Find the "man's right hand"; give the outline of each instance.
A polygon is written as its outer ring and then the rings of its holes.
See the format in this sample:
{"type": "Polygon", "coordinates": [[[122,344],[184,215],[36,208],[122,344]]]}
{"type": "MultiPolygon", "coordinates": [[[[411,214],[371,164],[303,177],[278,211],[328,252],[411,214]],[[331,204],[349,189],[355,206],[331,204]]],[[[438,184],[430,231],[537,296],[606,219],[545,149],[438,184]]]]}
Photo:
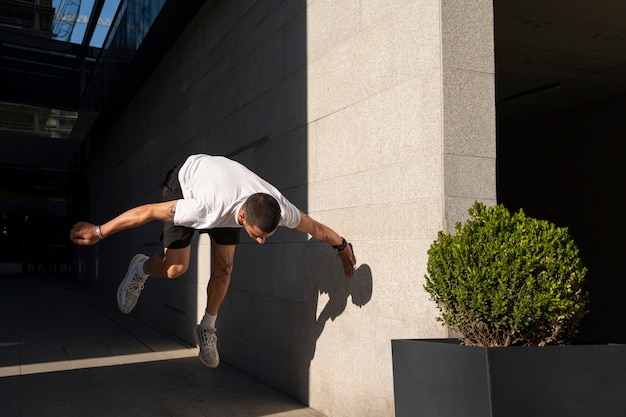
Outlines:
{"type": "Polygon", "coordinates": [[[72,242],[78,245],[84,246],[96,244],[101,240],[97,233],[96,229],[96,225],[86,222],[77,222],[71,229],[69,237],[72,242]]]}

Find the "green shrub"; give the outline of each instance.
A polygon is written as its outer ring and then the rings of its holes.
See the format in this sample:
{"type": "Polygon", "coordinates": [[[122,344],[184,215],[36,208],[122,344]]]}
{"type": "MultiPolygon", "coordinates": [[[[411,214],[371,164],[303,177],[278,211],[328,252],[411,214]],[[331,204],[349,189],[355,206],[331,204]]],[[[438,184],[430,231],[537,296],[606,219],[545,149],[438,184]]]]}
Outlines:
{"type": "Polygon", "coordinates": [[[456,223],[454,235],[439,232],[438,237],[429,249],[425,289],[441,311],[444,324],[461,333],[467,345],[495,346],[563,344],[571,342],[581,319],[586,312],[587,293],[582,289],[586,272],[578,255],[578,250],[567,229],[558,227],[547,221],[527,217],[522,210],[512,216],[503,205],[486,208],[484,204],[476,202],[469,210],[470,218],[464,225],[456,223]]]}

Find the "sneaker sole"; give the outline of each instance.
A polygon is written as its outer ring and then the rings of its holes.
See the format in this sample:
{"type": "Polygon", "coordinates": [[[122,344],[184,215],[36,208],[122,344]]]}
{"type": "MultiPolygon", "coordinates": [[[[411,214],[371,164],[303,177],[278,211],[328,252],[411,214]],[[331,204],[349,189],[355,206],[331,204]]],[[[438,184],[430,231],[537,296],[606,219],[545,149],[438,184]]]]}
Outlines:
{"type": "Polygon", "coordinates": [[[131,277],[131,272],[137,261],[138,260],[143,258],[148,259],[147,255],[140,254],[136,254],[132,259],[130,263],[126,274],[124,278],[118,287],[117,295],[117,299],[118,309],[124,314],[129,314],[133,310],[135,306],[134,306],[127,311],[124,311],[121,306],[120,299],[121,293],[124,285],[131,277]]]}

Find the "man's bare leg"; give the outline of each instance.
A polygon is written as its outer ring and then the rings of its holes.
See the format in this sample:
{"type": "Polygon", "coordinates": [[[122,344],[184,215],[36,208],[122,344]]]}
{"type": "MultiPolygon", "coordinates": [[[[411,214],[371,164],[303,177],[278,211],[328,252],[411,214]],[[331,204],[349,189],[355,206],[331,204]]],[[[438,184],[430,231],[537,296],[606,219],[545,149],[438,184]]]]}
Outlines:
{"type": "Polygon", "coordinates": [[[223,301],[227,293],[231,278],[233,266],[235,249],[236,245],[221,245],[212,240],[211,244],[212,264],[212,272],[208,286],[207,293],[207,306],[206,311],[209,315],[216,316],[223,301]]]}
{"type": "Polygon", "coordinates": [[[190,246],[179,249],[169,249],[165,248],[163,254],[156,254],[150,257],[142,254],[138,254],[132,259],[126,275],[118,287],[117,296],[118,308],[122,313],[127,314],[133,310],[138,301],[140,294],[143,289],[148,276],[174,278],[178,277],[186,272],[189,266],[190,246]]]}
{"type": "Polygon", "coordinates": [[[235,245],[219,245],[212,240],[211,248],[212,260],[212,272],[207,291],[207,306],[206,311],[201,323],[196,328],[194,335],[197,343],[200,349],[199,354],[200,361],[206,366],[213,368],[219,366],[219,354],[217,348],[217,337],[215,323],[219,309],[226,295],[230,283],[234,257],[235,245]]]}
{"type": "Polygon", "coordinates": [[[191,245],[187,246],[187,247],[179,249],[174,249],[164,248],[163,254],[154,254],[144,263],[143,268],[144,273],[154,277],[166,277],[171,279],[180,277],[182,275],[188,270],[191,250],[191,245]]]}

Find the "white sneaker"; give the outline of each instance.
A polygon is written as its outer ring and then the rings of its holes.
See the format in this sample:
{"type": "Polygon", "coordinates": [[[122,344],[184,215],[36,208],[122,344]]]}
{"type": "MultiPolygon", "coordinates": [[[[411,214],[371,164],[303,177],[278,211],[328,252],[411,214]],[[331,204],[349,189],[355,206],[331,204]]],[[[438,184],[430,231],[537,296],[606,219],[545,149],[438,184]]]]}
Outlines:
{"type": "Polygon", "coordinates": [[[122,313],[127,314],[132,311],[137,303],[141,291],[144,287],[144,284],[147,279],[142,277],[138,269],[139,263],[144,264],[142,263],[150,257],[142,254],[137,254],[132,259],[125,277],[118,287],[117,298],[118,308],[122,313]]]}
{"type": "Polygon", "coordinates": [[[216,329],[211,330],[209,329],[204,329],[199,325],[197,325],[194,334],[195,340],[199,348],[199,359],[206,367],[215,368],[219,365],[219,354],[217,348],[217,340],[216,329]]]}

